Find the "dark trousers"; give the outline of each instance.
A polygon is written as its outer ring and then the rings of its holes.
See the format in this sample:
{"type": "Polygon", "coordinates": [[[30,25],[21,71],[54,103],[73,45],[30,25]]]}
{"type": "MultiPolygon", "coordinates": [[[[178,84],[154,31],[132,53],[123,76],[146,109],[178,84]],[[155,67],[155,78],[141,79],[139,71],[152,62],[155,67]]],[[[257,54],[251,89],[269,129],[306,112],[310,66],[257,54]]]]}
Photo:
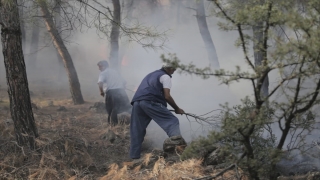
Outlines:
{"type": "Polygon", "coordinates": [[[152,119],[166,132],[169,137],[174,136],[181,135],[179,125],[179,121],[176,116],[175,116],[164,106],[160,103],[149,101],[136,101],[133,105],[131,117],[130,128],[130,136],[131,140],[130,149],[130,158],[135,159],[140,158],[141,148],[144,137],[146,133],[146,129],[152,119]]]}
{"type": "Polygon", "coordinates": [[[125,112],[129,112],[130,114],[131,107],[128,96],[127,95],[124,89],[111,89],[106,92],[105,98],[105,102],[106,108],[108,115],[108,123],[110,123],[114,125],[118,124],[118,119],[117,115],[120,113],[125,112]]]}

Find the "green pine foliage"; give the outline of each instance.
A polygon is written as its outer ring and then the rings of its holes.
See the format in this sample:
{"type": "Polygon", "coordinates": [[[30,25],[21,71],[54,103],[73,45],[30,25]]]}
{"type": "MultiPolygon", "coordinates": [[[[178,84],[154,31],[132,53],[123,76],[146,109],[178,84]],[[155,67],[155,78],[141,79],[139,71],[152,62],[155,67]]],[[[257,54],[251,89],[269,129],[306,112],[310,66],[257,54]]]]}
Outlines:
{"type": "Polygon", "coordinates": [[[244,81],[248,81],[252,83],[253,95],[242,100],[241,105],[230,107],[226,104],[221,106],[224,110],[224,115],[221,120],[221,129],[212,132],[206,137],[202,137],[196,142],[192,142],[182,156],[183,160],[194,157],[204,157],[199,153],[214,147],[221,146],[223,150],[222,154],[228,154],[224,160],[230,164],[235,163],[248,172],[251,179],[259,179],[267,176],[271,179],[275,179],[276,164],[285,153],[294,150],[305,151],[308,147],[305,139],[314,129],[316,114],[313,108],[319,104],[320,74],[320,1],[316,0],[299,1],[293,0],[282,1],[274,0],[211,0],[215,7],[211,10],[215,16],[221,20],[218,24],[222,31],[237,31],[239,36],[234,45],[243,50],[244,61],[247,65],[246,70],[235,64],[235,71],[228,71],[223,69],[215,70],[208,68],[198,68],[194,63],[183,64],[175,54],[169,54],[169,57],[161,56],[163,62],[175,64],[180,73],[193,74],[200,76],[205,79],[215,76],[224,84],[228,84],[244,81]],[[277,78],[272,80],[272,86],[268,86],[268,94],[262,92],[263,86],[267,79],[269,74],[274,72],[278,74],[277,78]]]}

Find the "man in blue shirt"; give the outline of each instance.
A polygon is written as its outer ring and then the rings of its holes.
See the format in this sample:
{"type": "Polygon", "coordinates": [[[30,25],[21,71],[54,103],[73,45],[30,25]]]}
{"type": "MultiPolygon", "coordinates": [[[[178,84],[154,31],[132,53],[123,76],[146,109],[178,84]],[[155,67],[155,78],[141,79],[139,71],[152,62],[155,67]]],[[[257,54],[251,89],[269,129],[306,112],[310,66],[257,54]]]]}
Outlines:
{"type": "Polygon", "coordinates": [[[144,139],[146,133],[146,129],[148,125],[152,119],[166,132],[169,137],[176,136],[181,136],[179,125],[179,121],[167,108],[167,102],[174,109],[176,114],[184,114],[185,112],[176,104],[174,100],[170,94],[170,90],[172,85],[171,80],[172,75],[176,69],[173,65],[168,64],[163,66],[160,70],[157,70],[149,74],[143,79],[136,92],[131,102],[133,106],[132,110],[130,126],[130,136],[131,140],[130,151],[130,158],[135,159],[140,158],[141,148],[142,143],[144,139]]]}

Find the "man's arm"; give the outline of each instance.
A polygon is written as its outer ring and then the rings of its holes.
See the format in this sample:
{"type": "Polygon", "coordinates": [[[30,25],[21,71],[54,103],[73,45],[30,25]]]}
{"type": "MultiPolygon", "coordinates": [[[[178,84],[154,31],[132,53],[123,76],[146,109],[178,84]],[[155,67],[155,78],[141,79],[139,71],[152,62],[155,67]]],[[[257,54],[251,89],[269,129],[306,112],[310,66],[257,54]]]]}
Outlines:
{"type": "Polygon", "coordinates": [[[183,110],[179,108],[170,94],[170,89],[166,88],[163,88],[164,92],[164,96],[166,100],[172,108],[174,108],[176,114],[183,114],[185,113],[184,110],[183,110]]]}
{"type": "Polygon", "coordinates": [[[100,90],[100,94],[103,98],[104,97],[103,84],[102,82],[98,82],[99,90],[100,90]]]}

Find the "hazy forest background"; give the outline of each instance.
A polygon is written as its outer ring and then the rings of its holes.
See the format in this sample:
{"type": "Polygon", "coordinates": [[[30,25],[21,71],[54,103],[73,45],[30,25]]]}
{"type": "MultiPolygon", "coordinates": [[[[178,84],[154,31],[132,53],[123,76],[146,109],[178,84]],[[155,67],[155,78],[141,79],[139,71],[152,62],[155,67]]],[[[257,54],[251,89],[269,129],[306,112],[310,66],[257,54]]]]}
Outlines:
{"type": "MultiPolygon", "coordinates": [[[[139,23],[161,35],[155,44],[156,47],[145,47],[136,42],[127,42],[131,40],[124,35],[119,40],[120,44],[119,59],[121,66],[120,70],[123,76],[127,81],[128,95],[133,97],[133,92],[146,74],[162,67],[162,62],[159,55],[163,54],[176,53],[186,64],[193,62],[200,67],[205,67],[209,65],[208,55],[198,27],[195,10],[191,9],[195,7],[194,1],[182,1],[178,4],[174,2],[164,1],[156,1],[148,2],[138,1],[128,8],[133,9],[133,17],[127,17],[127,8],[129,2],[121,2],[123,22],[129,21],[133,24],[139,23]],[[152,6],[153,10],[149,10],[152,6]]],[[[97,66],[97,62],[101,60],[109,60],[110,47],[110,43],[107,37],[95,27],[98,22],[93,22],[92,17],[87,20],[91,24],[91,28],[74,23],[71,28],[69,22],[62,21],[61,30],[61,34],[63,38],[74,63],[81,85],[81,89],[85,100],[99,101],[103,102],[103,98],[100,97],[97,86],[97,80],[99,73],[97,66]]],[[[69,86],[63,64],[59,63],[59,58],[42,18],[37,18],[27,19],[29,23],[25,24],[26,33],[24,49],[24,53],[29,84],[31,92],[33,84],[44,88],[54,89],[58,92],[69,93],[69,86]],[[38,48],[31,46],[34,26],[40,27],[39,36],[38,48]],[[36,55],[36,61],[34,65],[30,67],[28,65],[36,55]],[[41,22],[34,22],[36,20],[41,22]]],[[[174,88],[172,90],[176,100],[187,112],[198,114],[202,114],[219,108],[219,104],[227,102],[234,104],[240,102],[241,97],[252,94],[252,89],[244,84],[235,84],[235,86],[219,86],[219,82],[213,78],[209,80],[204,80],[200,77],[183,75],[176,73],[173,79],[174,88]],[[238,88],[242,89],[240,92],[238,88]]],[[[236,65],[245,66],[243,58],[241,58],[241,49],[237,49],[233,45],[237,37],[236,32],[227,32],[220,31],[217,25],[218,19],[214,18],[210,13],[210,8],[206,7],[208,15],[207,23],[220,60],[219,61],[221,68],[232,70],[236,65]]],[[[192,134],[196,135],[204,133],[198,127],[190,129],[189,122],[181,116],[181,122],[184,127],[183,132],[187,139],[191,138],[192,134]]],[[[5,69],[2,62],[1,69],[1,86],[5,88],[6,82],[5,69]]],[[[32,2],[27,1],[23,4],[32,4],[32,2]]],[[[25,12],[34,16],[34,12],[25,12]]],[[[108,5],[112,8],[111,0],[108,5]]],[[[213,6],[211,3],[204,1],[209,5],[213,6]]],[[[30,8],[27,10],[32,10],[36,8],[30,8]]],[[[163,133],[159,128],[159,133],[163,133]]]]}
{"type": "MultiPolygon", "coordinates": [[[[256,179],[320,179],[318,118],[320,79],[319,32],[320,2],[316,0],[290,0],[285,2],[273,0],[103,0],[0,0],[1,48],[3,52],[0,56],[0,179],[7,179],[256,179]],[[188,114],[179,117],[181,132],[189,146],[176,146],[173,151],[167,153],[163,145],[167,135],[153,122],[149,125],[144,143],[143,158],[137,161],[128,160],[129,138],[129,124],[121,124],[113,127],[107,123],[103,105],[104,99],[100,95],[97,83],[99,72],[97,63],[102,60],[108,60],[111,66],[119,71],[126,81],[126,92],[130,99],[145,75],[160,68],[164,62],[176,64],[177,72],[172,76],[173,86],[171,93],[178,105],[188,114]]],[[[125,122],[130,118],[124,115],[125,122]]]]}

